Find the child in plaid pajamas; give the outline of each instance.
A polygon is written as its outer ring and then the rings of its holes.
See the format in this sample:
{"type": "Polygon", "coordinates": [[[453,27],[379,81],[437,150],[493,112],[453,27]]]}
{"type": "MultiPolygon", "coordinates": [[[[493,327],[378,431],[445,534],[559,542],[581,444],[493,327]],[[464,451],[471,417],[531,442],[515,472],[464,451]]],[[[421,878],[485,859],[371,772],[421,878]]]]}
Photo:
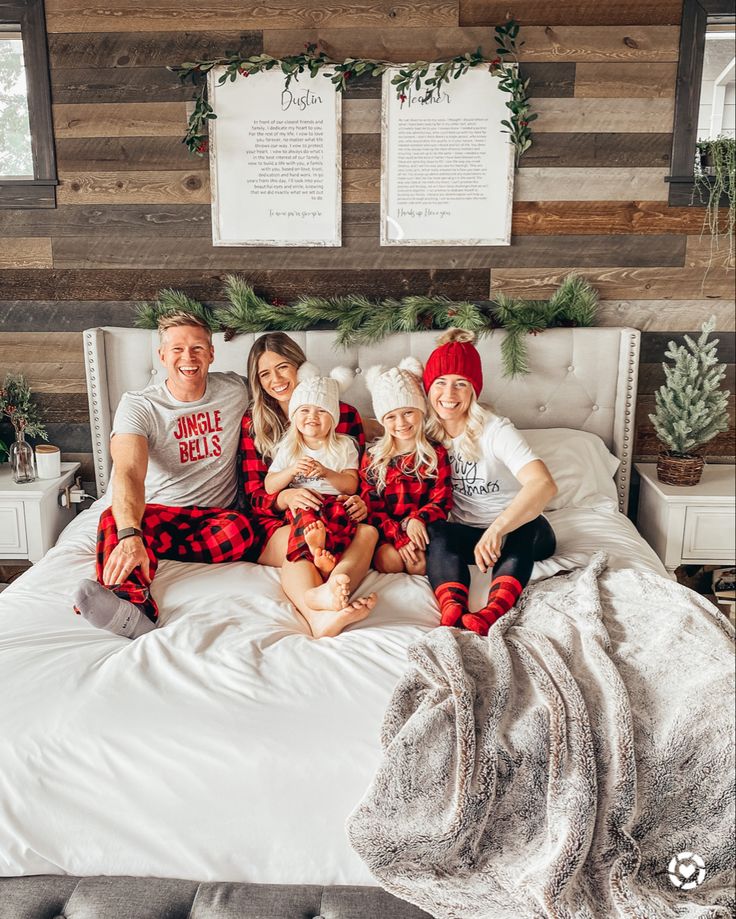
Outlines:
{"type": "Polygon", "coordinates": [[[386,429],[383,437],[367,451],[361,465],[361,495],[369,508],[369,520],[379,531],[379,541],[374,557],[374,567],[381,572],[406,572],[422,576],[426,570],[425,552],[429,541],[427,525],[438,520],[446,520],[452,501],[451,473],[446,450],[429,442],[424,433],[426,402],[420,381],[423,367],[415,358],[407,357],[395,368],[371,367],[366,373],[366,383],[371,393],[376,417],[386,429]]]}
{"type": "Polygon", "coordinates": [[[297,385],[289,403],[290,426],[277,448],[265,482],[266,491],[273,494],[290,487],[311,489],[319,492],[323,499],[319,509],[299,508],[286,511],[291,527],[286,557],[291,562],[309,558],[324,578],[330,574],[355,535],[356,525],[337,496],[357,493],[359,457],[355,442],[349,436],[335,433],[335,427],[340,419],[340,390],[348,387],[354,375],[348,368],[335,368],[329,377],[321,377],[313,365],[306,363],[299,368],[297,385]]]}

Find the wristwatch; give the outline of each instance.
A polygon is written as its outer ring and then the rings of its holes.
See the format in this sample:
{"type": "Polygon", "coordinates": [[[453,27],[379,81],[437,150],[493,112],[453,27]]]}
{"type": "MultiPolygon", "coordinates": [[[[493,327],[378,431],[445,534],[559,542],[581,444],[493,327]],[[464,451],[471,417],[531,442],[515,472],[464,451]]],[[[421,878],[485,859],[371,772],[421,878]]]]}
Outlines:
{"type": "Polygon", "coordinates": [[[143,533],[139,528],[133,527],[127,527],[117,531],[118,541],[133,536],[142,537],[143,533]]]}

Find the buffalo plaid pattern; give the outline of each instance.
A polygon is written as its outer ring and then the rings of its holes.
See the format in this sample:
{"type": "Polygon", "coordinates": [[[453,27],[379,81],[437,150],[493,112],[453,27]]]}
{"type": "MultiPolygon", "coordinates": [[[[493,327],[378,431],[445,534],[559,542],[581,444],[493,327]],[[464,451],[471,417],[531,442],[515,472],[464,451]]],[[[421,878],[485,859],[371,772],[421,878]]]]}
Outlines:
{"type": "Polygon", "coordinates": [[[342,502],[338,501],[336,496],[326,495],[319,510],[299,509],[293,512],[287,511],[286,515],[291,525],[286,557],[290,561],[312,558],[312,553],[304,538],[304,530],[307,525],[321,519],[326,529],[325,548],[335,556],[338,560],[351,543],[358,525],[349,516],[342,502]]]}
{"type": "MultiPolygon", "coordinates": [[[[249,504],[257,516],[258,522],[265,532],[265,543],[284,523],[284,514],[276,506],[277,494],[269,494],[264,487],[264,480],[270,464],[256,449],[252,429],[252,417],[247,412],[242,419],[239,453],[244,493],[249,504]]],[[[335,429],[336,433],[343,434],[353,437],[361,454],[365,446],[365,437],[362,420],[357,410],[351,405],[340,402],[340,419],[335,429]]]]}
{"type": "Polygon", "coordinates": [[[363,456],[360,471],[360,495],[370,510],[366,522],[377,528],[379,533],[379,544],[389,543],[398,549],[409,543],[409,538],[401,528],[402,520],[418,519],[426,524],[447,518],[452,506],[452,492],[451,471],[447,451],[440,445],[435,445],[437,456],[437,468],[434,479],[426,477],[424,468],[420,468],[416,474],[405,471],[413,467],[414,455],[396,457],[389,462],[384,490],[379,494],[368,472],[369,454],[363,456]]]}
{"type": "MultiPolygon", "coordinates": [[[[256,561],[263,547],[263,533],[257,533],[251,520],[243,514],[233,511],[210,507],[175,507],[147,504],[140,527],[150,564],[151,580],[156,572],[158,559],[194,562],[217,563],[242,560],[256,561]]],[[[122,584],[108,585],[116,595],[140,606],[154,622],[158,616],[158,609],[140,570],[136,568],[122,584]]],[[[104,567],[113,549],[118,545],[117,528],[111,508],[107,508],[101,515],[98,527],[96,558],[97,581],[102,584],[104,567]]]]}

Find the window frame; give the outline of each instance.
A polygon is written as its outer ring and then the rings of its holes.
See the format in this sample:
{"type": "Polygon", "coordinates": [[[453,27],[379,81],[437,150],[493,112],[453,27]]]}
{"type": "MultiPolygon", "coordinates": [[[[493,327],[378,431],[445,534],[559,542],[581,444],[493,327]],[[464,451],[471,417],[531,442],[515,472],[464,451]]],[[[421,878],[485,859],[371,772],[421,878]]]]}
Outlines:
{"type": "Polygon", "coordinates": [[[34,179],[14,179],[0,176],[0,208],[56,208],[56,187],[58,183],[54,142],[48,55],[43,0],[0,0],[0,24],[20,24],[26,75],[34,179]]]}
{"type": "MultiPolygon", "coordinates": [[[[697,132],[706,32],[708,16],[734,16],[734,0],[684,0],[681,26],[671,161],[671,175],[665,179],[669,182],[669,205],[703,207],[699,197],[695,196],[694,169],[697,132]]],[[[722,204],[728,204],[724,194],[722,204]]]]}

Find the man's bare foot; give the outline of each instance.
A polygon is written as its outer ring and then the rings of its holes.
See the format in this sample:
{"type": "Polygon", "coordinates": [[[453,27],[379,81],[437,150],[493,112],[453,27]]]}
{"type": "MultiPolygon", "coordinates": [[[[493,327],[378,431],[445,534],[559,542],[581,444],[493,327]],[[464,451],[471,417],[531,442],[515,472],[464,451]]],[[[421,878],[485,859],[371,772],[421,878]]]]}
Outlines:
{"type": "Polygon", "coordinates": [[[325,548],[326,542],[326,529],[323,521],[318,520],[306,525],[304,529],[304,540],[314,558],[316,550],[325,548]]]}
{"type": "Polygon", "coordinates": [[[376,604],[377,600],[377,594],[373,593],[367,596],[356,599],[340,610],[332,614],[326,611],[317,612],[313,617],[309,616],[309,623],[314,638],[333,637],[339,634],[346,627],[367,617],[376,604]]]}
{"type": "Polygon", "coordinates": [[[351,590],[350,576],[343,574],[337,574],[333,572],[323,585],[308,589],[304,595],[307,605],[315,611],[332,611],[337,612],[342,610],[348,606],[351,590]]]}
{"type": "Polygon", "coordinates": [[[325,579],[326,579],[336,566],[336,560],[333,554],[323,548],[317,548],[313,550],[313,561],[315,566],[325,579]]]}

